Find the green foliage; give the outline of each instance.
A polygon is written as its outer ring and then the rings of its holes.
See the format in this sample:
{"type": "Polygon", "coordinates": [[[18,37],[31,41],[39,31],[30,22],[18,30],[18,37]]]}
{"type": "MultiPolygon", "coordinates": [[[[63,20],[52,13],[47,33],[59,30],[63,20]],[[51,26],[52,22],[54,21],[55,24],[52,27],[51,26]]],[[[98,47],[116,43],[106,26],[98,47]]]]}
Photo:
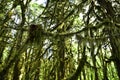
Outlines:
{"type": "MultiPolygon", "coordinates": [[[[8,0],[1,0],[0,3],[0,80],[58,80],[119,80],[120,76],[120,68],[119,70],[120,62],[120,41],[119,37],[120,31],[119,17],[120,9],[119,10],[120,5],[120,1],[116,0],[113,1],[101,0],[46,0],[45,3],[35,2],[35,0],[12,0],[14,1],[8,0]]],[[[43,1],[39,0],[37,1],[43,1]]]]}

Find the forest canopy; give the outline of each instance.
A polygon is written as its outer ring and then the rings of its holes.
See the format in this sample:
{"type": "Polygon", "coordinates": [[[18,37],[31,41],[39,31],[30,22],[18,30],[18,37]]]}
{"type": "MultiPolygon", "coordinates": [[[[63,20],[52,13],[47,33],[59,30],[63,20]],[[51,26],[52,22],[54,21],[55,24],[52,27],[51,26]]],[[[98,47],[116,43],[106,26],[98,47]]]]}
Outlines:
{"type": "Polygon", "coordinates": [[[119,80],[120,78],[120,68],[119,70],[120,64],[120,0],[0,0],[0,80],[119,80]]]}

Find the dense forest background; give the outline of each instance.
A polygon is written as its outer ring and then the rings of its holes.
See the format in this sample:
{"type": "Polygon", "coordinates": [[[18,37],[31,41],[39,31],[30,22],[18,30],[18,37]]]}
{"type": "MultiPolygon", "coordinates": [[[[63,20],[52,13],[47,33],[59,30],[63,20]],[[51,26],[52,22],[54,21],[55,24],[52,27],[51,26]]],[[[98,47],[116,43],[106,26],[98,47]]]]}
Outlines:
{"type": "Polygon", "coordinates": [[[0,0],[0,80],[119,80],[120,78],[120,0],[4,0],[0,0]],[[44,1],[41,4],[40,1],[44,1]]]}

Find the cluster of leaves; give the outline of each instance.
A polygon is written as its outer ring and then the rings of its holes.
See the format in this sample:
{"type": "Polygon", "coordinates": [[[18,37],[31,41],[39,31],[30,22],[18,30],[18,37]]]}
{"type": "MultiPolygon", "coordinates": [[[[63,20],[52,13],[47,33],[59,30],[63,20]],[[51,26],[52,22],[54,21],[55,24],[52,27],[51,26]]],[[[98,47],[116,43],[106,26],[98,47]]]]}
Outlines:
{"type": "Polygon", "coordinates": [[[106,0],[46,0],[45,3],[41,4],[31,0],[1,0],[0,3],[0,61],[0,80],[9,80],[7,79],[14,80],[103,80],[118,80],[120,77],[120,72],[119,68],[120,64],[120,38],[119,40],[120,32],[120,4],[120,0],[110,0],[112,1],[106,0]]]}

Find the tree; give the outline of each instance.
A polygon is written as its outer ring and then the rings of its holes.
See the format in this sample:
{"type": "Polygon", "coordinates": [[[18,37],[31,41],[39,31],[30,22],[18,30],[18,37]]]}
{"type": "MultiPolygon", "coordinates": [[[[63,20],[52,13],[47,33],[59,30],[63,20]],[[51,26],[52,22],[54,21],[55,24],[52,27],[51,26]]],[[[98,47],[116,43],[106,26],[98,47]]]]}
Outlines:
{"type": "Polygon", "coordinates": [[[120,41],[119,37],[120,31],[119,27],[120,27],[119,21],[120,12],[119,8],[120,0],[110,0],[112,1],[106,0],[47,0],[41,4],[32,0],[12,0],[14,1],[8,0],[2,0],[0,3],[0,61],[0,80],[58,80],[112,80],[119,80],[120,76],[120,72],[119,68],[120,64],[120,41]]]}

